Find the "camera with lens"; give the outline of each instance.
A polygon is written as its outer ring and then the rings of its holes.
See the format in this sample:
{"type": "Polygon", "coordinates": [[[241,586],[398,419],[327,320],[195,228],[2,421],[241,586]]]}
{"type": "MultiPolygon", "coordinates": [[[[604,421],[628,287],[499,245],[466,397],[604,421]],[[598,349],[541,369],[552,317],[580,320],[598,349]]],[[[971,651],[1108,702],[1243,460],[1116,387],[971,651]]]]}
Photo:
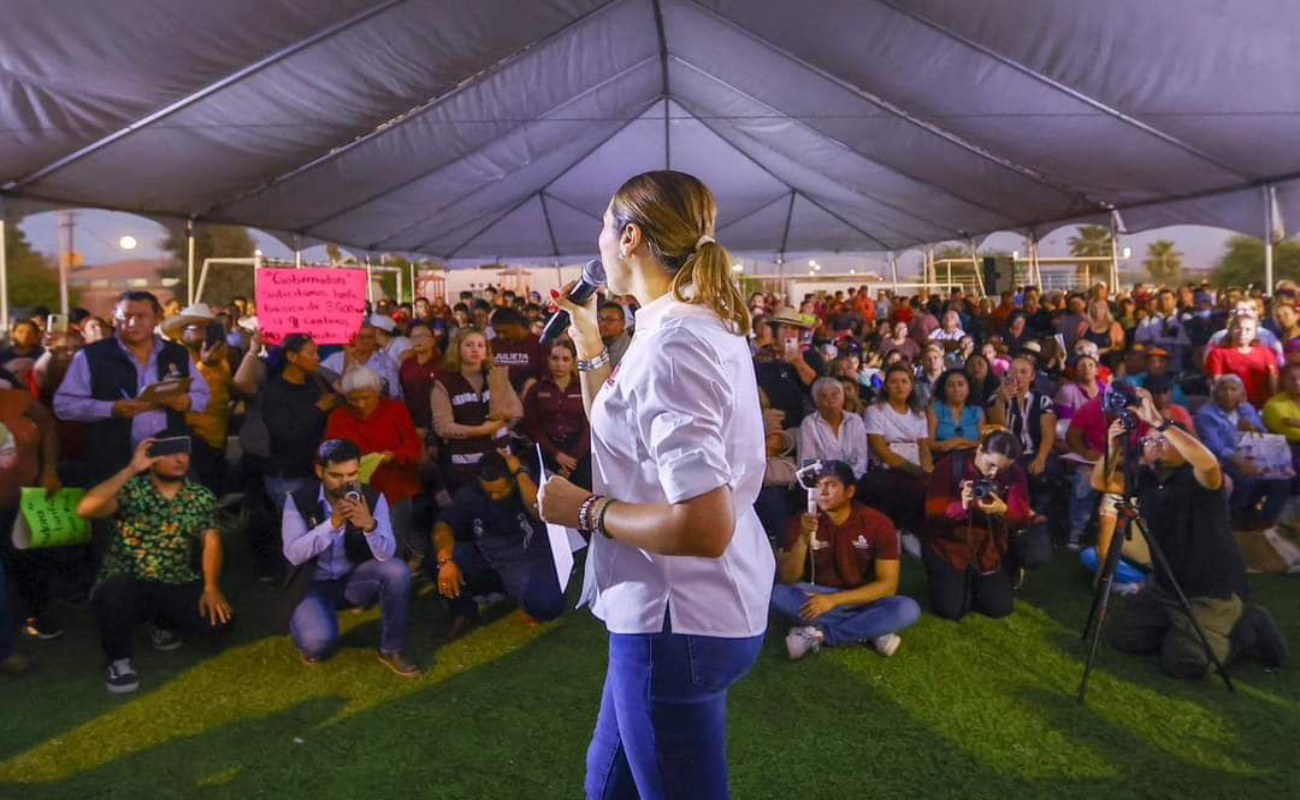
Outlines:
{"type": "Polygon", "coordinates": [[[1134,410],[1141,402],[1135,387],[1125,382],[1119,381],[1113,381],[1107,388],[1103,396],[1102,407],[1105,413],[1116,417],[1130,430],[1137,427],[1138,419],[1134,410]]]}
{"type": "Polygon", "coordinates": [[[998,488],[994,481],[988,478],[981,478],[974,481],[972,485],[972,489],[975,499],[982,502],[988,499],[991,495],[995,494],[998,488]]]}

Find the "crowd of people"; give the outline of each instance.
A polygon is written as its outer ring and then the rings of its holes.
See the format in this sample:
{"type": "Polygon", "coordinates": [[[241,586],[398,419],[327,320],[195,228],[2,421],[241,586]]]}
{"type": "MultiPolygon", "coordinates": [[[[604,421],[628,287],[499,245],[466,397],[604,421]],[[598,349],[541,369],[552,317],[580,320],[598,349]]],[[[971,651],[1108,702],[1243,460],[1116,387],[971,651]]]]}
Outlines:
{"type": "MultiPolygon", "coordinates": [[[[64,633],[55,597],[92,608],[99,629],[109,690],[128,693],[140,683],[131,644],[138,625],[160,651],[178,647],[186,636],[221,634],[241,613],[274,614],[308,666],[337,649],[340,611],[380,605],[379,662],[404,678],[421,673],[405,648],[413,582],[428,579],[451,620],[443,638],[462,636],[486,607],[510,598],[533,623],[556,619],[566,607],[537,502],[541,470],[591,488],[591,435],[572,341],[543,345],[538,336],[552,305],[538,294],[489,289],[446,301],[376,302],[346,345],[326,345],[304,330],[272,343],[258,331],[250,301],[166,309],[146,291],[122,294],[110,320],[78,310],[65,319],[40,311],[12,324],[0,366],[0,671],[19,674],[32,666],[14,638],[49,639],[64,633]],[[85,488],[77,513],[95,522],[92,543],[82,547],[18,551],[9,540],[22,486],[85,488]],[[279,592],[275,609],[239,610],[223,592],[222,508],[241,508],[256,576],[279,592]]],[[[960,289],[905,297],[868,287],[811,295],[794,308],[774,294],[749,297],[753,357],[767,465],[755,508],[777,556],[772,612],[792,623],[785,646],[793,659],[827,646],[867,643],[888,657],[923,611],[955,621],[972,612],[1005,618],[1032,571],[1059,556],[1110,541],[1124,458],[1141,459],[1141,503],[1224,661],[1248,654],[1280,667],[1287,649],[1266,609],[1252,603],[1233,531],[1269,528],[1296,494],[1295,467],[1300,465],[1300,327],[1295,286],[1283,281],[1273,294],[1196,286],[1049,292],[1030,287],[976,300],[960,289]],[[1293,464],[1260,467],[1250,436],[1271,433],[1286,438],[1293,464]],[[926,577],[923,603],[898,594],[904,555],[915,559],[926,577]],[[1119,384],[1129,387],[1131,418],[1106,400],[1119,384]]],[[[1157,573],[1112,638],[1126,650],[1161,653],[1166,671],[1187,677],[1203,674],[1209,664],[1157,573]]],[[[615,369],[636,333],[636,300],[610,296],[598,305],[599,332],[615,369]]],[[[1140,570],[1148,565],[1126,541],[1125,554],[1140,570]]]]}

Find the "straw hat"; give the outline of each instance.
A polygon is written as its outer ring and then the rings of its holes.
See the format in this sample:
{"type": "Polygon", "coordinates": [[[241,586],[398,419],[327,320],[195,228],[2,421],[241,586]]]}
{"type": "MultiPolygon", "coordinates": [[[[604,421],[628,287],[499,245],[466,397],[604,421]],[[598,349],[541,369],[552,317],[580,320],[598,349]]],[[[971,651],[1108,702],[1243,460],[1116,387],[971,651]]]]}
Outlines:
{"type": "Polygon", "coordinates": [[[810,315],[800,314],[793,306],[785,306],[780,309],[776,315],[768,318],[769,324],[787,325],[791,326],[811,329],[817,326],[817,322],[816,318],[810,315]]]}
{"type": "Polygon", "coordinates": [[[206,303],[197,303],[183,309],[177,315],[167,318],[161,325],[162,333],[172,339],[179,340],[185,327],[195,324],[205,325],[216,320],[216,316],[206,303]]]}

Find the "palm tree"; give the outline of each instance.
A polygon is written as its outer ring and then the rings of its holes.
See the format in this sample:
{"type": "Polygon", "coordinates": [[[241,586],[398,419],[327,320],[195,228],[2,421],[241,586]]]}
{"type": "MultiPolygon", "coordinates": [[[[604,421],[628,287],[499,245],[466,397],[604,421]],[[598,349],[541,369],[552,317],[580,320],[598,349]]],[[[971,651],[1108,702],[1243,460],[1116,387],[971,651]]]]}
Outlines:
{"type": "Polygon", "coordinates": [[[1147,257],[1142,264],[1155,281],[1165,283],[1176,283],[1181,275],[1182,267],[1182,254],[1175,250],[1175,242],[1162,239],[1149,244],[1147,250],[1147,257]]]}
{"type": "MultiPolygon", "coordinates": [[[[1111,231],[1108,227],[1095,225],[1080,225],[1077,230],[1077,235],[1068,237],[1067,241],[1072,255],[1078,257],[1109,257],[1112,253],[1111,231]]],[[[1079,263],[1077,267],[1077,275],[1082,284],[1091,280],[1092,264],[1079,263]]]]}

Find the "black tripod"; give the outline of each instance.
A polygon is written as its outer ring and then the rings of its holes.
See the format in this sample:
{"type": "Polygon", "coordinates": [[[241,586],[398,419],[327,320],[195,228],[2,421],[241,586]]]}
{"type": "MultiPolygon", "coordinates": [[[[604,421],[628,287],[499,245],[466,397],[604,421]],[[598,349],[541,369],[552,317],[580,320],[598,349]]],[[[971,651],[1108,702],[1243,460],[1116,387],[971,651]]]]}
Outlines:
{"type": "Polygon", "coordinates": [[[1183,611],[1191,622],[1209,658],[1215,666],[1229,691],[1236,691],[1225,666],[1214,653],[1203,629],[1193,614],[1192,606],[1175,577],[1162,549],[1155,537],[1150,536],[1133,501],[1139,467],[1132,443],[1131,431],[1125,438],[1125,497],[1116,503],[1117,523],[1100,572],[1100,580],[1082,637],[1089,642],[1087,659],[1077,698],[1080,705],[1085,704],[1088,685],[1107,614],[1111,592],[1117,571],[1124,542],[1132,536],[1132,528],[1135,524],[1149,546],[1155,571],[1163,575],[1175,593],[1183,611]]]}

